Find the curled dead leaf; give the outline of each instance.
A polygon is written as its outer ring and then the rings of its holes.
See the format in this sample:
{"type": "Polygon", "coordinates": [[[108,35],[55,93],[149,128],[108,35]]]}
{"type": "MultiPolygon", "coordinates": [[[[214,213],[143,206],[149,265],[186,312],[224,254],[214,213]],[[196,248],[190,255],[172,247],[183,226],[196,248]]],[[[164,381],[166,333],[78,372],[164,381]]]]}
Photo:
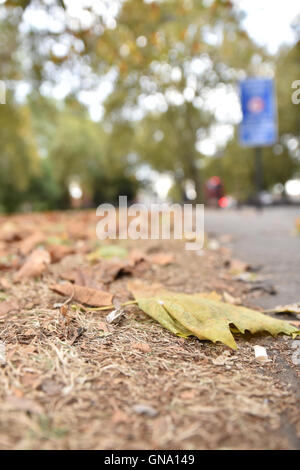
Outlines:
{"type": "Polygon", "coordinates": [[[234,305],[241,305],[241,299],[239,298],[237,298],[228,293],[229,292],[224,291],[223,294],[223,298],[225,302],[234,305]]]}
{"type": "Polygon", "coordinates": [[[39,244],[43,242],[45,238],[43,234],[39,232],[35,232],[19,242],[18,247],[19,251],[23,256],[27,255],[39,244]]]}
{"type": "Polygon", "coordinates": [[[19,271],[15,274],[14,279],[15,282],[20,282],[29,278],[36,278],[42,275],[45,270],[50,263],[50,256],[47,250],[41,249],[36,249],[27,259],[19,271]]]}
{"type": "Polygon", "coordinates": [[[150,263],[151,264],[155,264],[163,266],[165,266],[174,262],[174,256],[172,253],[160,252],[155,253],[147,255],[140,250],[135,249],[130,252],[130,259],[136,264],[146,261],[150,263]]]}
{"type": "Polygon", "coordinates": [[[40,414],[44,412],[43,408],[38,402],[33,400],[15,396],[8,396],[4,405],[4,406],[8,408],[8,409],[25,411],[34,414],[40,414]]]}
{"type": "Polygon", "coordinates": [[[1,290],[7,291],[7,290],[11,289],[12,286],[10,282],[4,277],[0,278],[0,286],[1,290]]]}
{"type": "Polygon", "coordinates": [[[129,420],[129,418],[127,414],[121,410],[117,409],[114,413],[111,419],[114,424],[127,423],[129,420]]]}
{"type": "Polygon", "coordinates": [[[51,260],[52,263],[56,263],[60,261],[65,257],[74,253],[75,251],[73,247],[65,245],[53,245],[48,248],[50,254],[51,260]]]}
{"type": "Polygon", "coordinates": [[[170,264],[174,262],[174,256],[172,253],[168,253],[160,252],[162,253],[157,253],[149,255],[147,255],[146,260],[153,264],[156,264],[161,266],[165,266],[170,264]]]}
{"type": "Polygon", "coordinates": [[[20,228],[15,224],[11,222],[6,222],[1,226],[0,233],[0,241],[9,242],[7,243],[13,242],[22,238],[20,228]]]}
{"type": "Polygon", "coordinates": [[[129,255],[130,259],[135,263],[137,263],[146,259],[146,257],[145,253],[140,250],[136,249],[135,249],[131,251],[129,255]]]}
{"type": "Polygon", "coordinates": [[[70,283],[66,283],[62,284],[57,284],[50,286],[51,290],[65,296],[70,297],[79,302],[87,305],[95,307],[110,306],[112,303],[113,295],[108,292],[82,286],[74,285],[70,283]]]}
{"type": "Polygon", "coordinates": [[[139,342],[132,342],[131,345],[132,348],[140,351],[144,353],[148,353],[151,352],[151,348],[147,343],[139,342]]]}
{"type": "Polygon", "coordinates": [[[247,263],[238,259],[232,259],[229,261],[229,265],[230,271],[232,274],[237,274],[251,270],[250,269],[250,265],[247,263]]]}
{"type": "Polygon", "coordinates": [[[293,315],[300,315],[300,302],[298,303],[296,303],[283,306],[279,306],[275,307],[272,309],[266,310],[265,313],[271,313],[278,314],[285,313],[293,315]]]}

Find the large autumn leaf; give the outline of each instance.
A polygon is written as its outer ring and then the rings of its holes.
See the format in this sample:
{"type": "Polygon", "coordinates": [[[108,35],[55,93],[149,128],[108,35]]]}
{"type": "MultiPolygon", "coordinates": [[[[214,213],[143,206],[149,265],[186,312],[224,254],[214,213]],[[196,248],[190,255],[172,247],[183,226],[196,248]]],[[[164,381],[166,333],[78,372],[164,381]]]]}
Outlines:
{"type": "Polygon", "coordinates": [[[298,329],[285,321],[275,319],[254,310],[225,303],[216,299],[216,296],[210,296],[206,294],[195,294],[191,295],[167,291],[159,284],[149,286],[141,282],[137,281],[128,284],[128,288],[132,293],[143,311],[156,320],[163,326],[172,332],[180,336],[186,337],[193,335],[202,340],[220,341],[233,349],[237,348],[232,332],[233,328],[242,333],[248,331],[252,333],[263,332],[268,332],[274,336],[283,333],[294,337],[300,334],[298,329]]]}

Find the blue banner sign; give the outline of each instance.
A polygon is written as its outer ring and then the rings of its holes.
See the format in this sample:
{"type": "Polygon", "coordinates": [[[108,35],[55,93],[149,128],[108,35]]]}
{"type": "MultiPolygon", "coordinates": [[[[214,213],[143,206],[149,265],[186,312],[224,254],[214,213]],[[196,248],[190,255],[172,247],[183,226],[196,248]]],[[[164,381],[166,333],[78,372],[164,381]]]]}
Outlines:
{"type": "Polygon", "coordinates": [[[278,130],[277,127],[277,111],[274,80],[270,79],[250,78],[240,82],[240,89],[241,103],[243,118],[239,130],[239,137],[240,143],[244,146],[254,147],[265,146],[271,146],[276,142],[278,130]]]}

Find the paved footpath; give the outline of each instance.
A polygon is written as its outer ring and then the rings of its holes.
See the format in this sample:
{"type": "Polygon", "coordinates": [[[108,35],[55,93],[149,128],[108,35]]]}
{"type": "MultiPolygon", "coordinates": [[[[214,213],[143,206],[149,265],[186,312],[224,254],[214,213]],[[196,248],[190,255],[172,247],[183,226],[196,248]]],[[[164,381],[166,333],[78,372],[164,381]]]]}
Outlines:
{"type": "Polygon", "coordinates": [[[216,235],[231,234],[233,238],[230,247],[232,248],[233,256],[255,265],[264,265],[260,273],[272,276],[270,280],[277,290],[277,296],[266,295],[256,300],[257,304],[265,308],[270,308],[276,305],[282,305],[296,302],[300,302],[300,237],[293,234],[295,219],[300,217],[300,207],[285,207],[275,208],[271,207],[258,211],[251,208],[236,210],[223,211],[207,209],[205,215],[205,231],[216,235]]]}

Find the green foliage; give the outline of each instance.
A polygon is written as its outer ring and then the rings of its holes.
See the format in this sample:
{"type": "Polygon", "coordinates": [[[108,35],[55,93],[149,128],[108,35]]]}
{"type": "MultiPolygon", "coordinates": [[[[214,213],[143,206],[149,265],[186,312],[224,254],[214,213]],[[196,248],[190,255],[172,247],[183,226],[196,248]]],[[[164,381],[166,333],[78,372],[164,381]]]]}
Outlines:
{"type": "Polygon", "coordinates": [[[0,139],[1,143],[0,158],[0,207],[12,212],[22,200],[22,194],[29,189],[31,178],[39,176],[39,163],[37,149],[33,137],[30,119],[30,114],[28,108],[17,106],[12,100],[11,96],[8,94],[8,104],[0,106],[0,139]]]}
{"type": "Polygon", "coordinates": [[[209,92],[216,89],[219,85],[225,86],[236,82],[240,68],[252,71],[251,58],[259,49],[252,44],[245,32],[241,30],[239,18],[230,1],[216,1],[207,6],[201,2],[184,2],[175,0],[170,2],[148,3],[132,0],[125,3],[118,18],[118,26],[116,31],[107,30],[98,44],[108,44],[113,42],[115,48],[109,60],[119,68],[119,72],[116,89],[106,102],[106,119],[114,125],[117,118],[126,122],[132,120],[131,115],[142,100],[149,102],[150,108],[144,110],[144,118],[136,123],[134,137],[128,141],[129,150],[139,155],[141,161],[146,162],[159,171],[169,171],[183,179],[193,180],[197,194],[198,202],[202,202],[203,176],[200,169],[203,165],[203,156],[195,149],[200,133],[205,136],[216,119],[212,111],[205,106],[209,92]],[[156,108],[151,111],[151,103],[156,99],[161,99],[161,109],[156,108]],[[198,71],[191,70],[192,59],[198,59],[198,71]],[[215,37],[212,42],[209,38],[210,34],[215,37]]]}
{"type": "Polygon", "coordinates": [[[41,170],[39,176],[31,179],[29,188],[27,192],[24,197],[28,205],[34,210],[42,211],[45,210],[52,210],[57,208],[59,204],[61,191],[57,183],[54,178],[52,169],[50,165],[50,161],[47,159],[42,159],[40,164],[41,166],[41,170]]]}
{"type": "MultiPolygon", "coordinates": [[[[136,165],[147,163],[157,170],[173,173],[175,182],[172,192],[175,200],[182,201],[184,180],[193,180],[200,202],[204,179],[215,174],[223,177],[227,191],[241,199],[247,199],[253,191],[253,151],[240,148],[235,137],[225,150],[223,158],[207,158],[196,150],[196,143],[209,135],[211,126],[219,122],[213,110],[207,106],[211,92],[235,84],[242,72],[252,75],[264,73],[264,67],[274,67],[273,59],[253,43],[241,27],[241,17],[230,0],[215,0],[210,2],[171,0],[148,2],[133,0],[122,1],[115,28],[106,27],[105,19],[91,7],[87,8],[90,22],[75,25],[67,2],[56,0],[46,3],[41,0],[7,1],[0,6],[0,39],[3,46],[0,52],[1,78],[8,80],[12,93],[8,105],[0,107],[0,208],[11,211],[26,206],[38,209],[65,208],[70,206],[69,187],[71,181],[78,181],[84,192],[86,205],[105,201],[116,202],[120,193],[134,200],[138,187],[134,173],[136,165]],[[42,96],[40,84],[58,84],[65,73],[75,73],[81,89],[97,87],[100,78],[108,71],[115,73],[115,88],[105,102],[105,115],[102,124],[91,121],[85,108],[78,101],[75,90],[61,103],[42,96]],[[41,29],[35,27],[19,28],[25,13],[39,7],[48,15],[62,18],[61,28],[53,31],[50,21],[41,29]],[[14,101],[13,96],[18,80],[32,84],[32,89],[26,105],[21,106],[14,101]],[[58,55],[55,45],[68,44],[64,55],[58,55]],[[197,71],[191,69],[191,61],[198,60],[197,71]],[[130,155],[135,155],[135,164],[130,163],[130,155]],[[159,99],[160,106],[153,105],[159,99]]],[[[264,149],[265,188],[271,188],[276,182],[284,182],[298,170],[297,150],[291,150],[288,144],[291,137],[299,138],[298,108],[291,103],[291,82],[299,78],[300,42],[293,48],[284,50],[278,55],[276,71],[279,111],[280,147],[264,149]]]]}
{"type": "MultiPolygon", "coordinates": [[[[246,201],[254,195],[255,190],[254,183],[255,179],[254,172],[254,150],[251,148],[242,148],[235,137],[233,141],[229,143],[222,157],[209,159],[204,172],[206,178],[216,175],[221,177],[225,185],[226,192],[232,195],[242,202],[246,201]]],[[[298,163],[291,156],[285,149],[278,153],[278,146],[274,146],[269,148],[263,148],[262,152],[263,160],[263,179],[264,189],[271,190],[276,183],[284,183],[293,176],[299,167],[298,163]]]]}
{"type": "Polygon", "coordinates": [[[283,50],[278,58],[276,74],[278,101],[279,118],[280,134],[283,135],[285,134],[300,135],[299,110],[299,106],[293,104],[291,97],[293,91],[292,84],[295,80],[299,80],[300,45],[300,41],[291,49],[283,50]]]}
{"type": "Polygon", "coordinates": [[[8,105],[0,107],[0,135],[2,144],[0,158],[0,210],[10,212],[22,209],[44,210],[60,208],[64,209],[70,207],[69,184],[74,181],[79,183],[83,190],[87,204],[98,204],[104,201],[117,202],[119,194],[127,195],[130,200],[134,199],[138,185],[126,158],[126,153],[119,140],[119,146],[113,143],[114,137],[103,130],[100,124],[91,121],[85,108],[74,101],[70,101],[63,107],[52,101],[36,97],[31,99],[27,107],[20,107],[8,105]]]}

